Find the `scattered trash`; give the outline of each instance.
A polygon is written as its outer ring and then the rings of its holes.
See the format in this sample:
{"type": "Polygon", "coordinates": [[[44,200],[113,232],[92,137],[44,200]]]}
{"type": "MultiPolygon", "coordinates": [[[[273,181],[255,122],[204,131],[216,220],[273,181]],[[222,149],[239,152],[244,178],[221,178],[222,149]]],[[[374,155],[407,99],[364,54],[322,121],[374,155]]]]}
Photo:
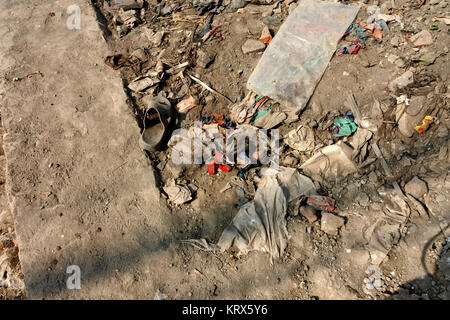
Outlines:
{"type": "Polygon", "coordinates": [[[314,150],[315,142],[315,138],[313,129],[306,126],[300,125],[295,129],[290,131],[285,139],[286,144],[290,146],[293,149],[297,150],[301,152],[310,152],[314,150]]]}
{"type": "Polygon", "coordinates": [[[224,164],[224,156],[221,152],[217,152],[212,160],[209,160],[206,164],[206,166],[207,170],[210,175],[215,175],[217,171],[217,169],[224,172],[229,172],[233,169],[231,165],[224,164]]]}
{"type": "Polygon", "coordinates": [[[368,141],[372,138],[373,134],[372,132],[367,129],[361,128],[359,128],[353,136],[352,139],[351,144],[353,148],[352,159],[353,161],[357,161],[359,164],[363,163],[366,158],[368,154],[368,141]]]}
{"type": "MultiPolygon", "coordinates": [[[[372,143],[372,148],[380,161],[383,169],[385,173],[388,178],[392,179],[395,177],[394,176],[387,163],[376,142],[372,143]]],[[[400,187],[396,181],[392,183],[397,194],[401,199],[404,199],[405,197],[400,187]]]]}
{"type": "Polygon", "coordinates": [[[299,208],[300,214],[306,218],[310,223],[312,223],[318,220],[318,216],[317,216],[315,208],[309,205],[304,205],[299,208]]]}
{"type": "Polygon", "coordinates": [[[189,98],[184,99],[178,103],[176,107],[179,113],[185,113],[198,105],[198,102],[196,98],[192,96],[187,97],[189,98]]]}
{"type": "Polygon", "coordinates": [[[297,199],[301,196],[310,196],[316,194],[314,183],[309,178],[298,173],[296,169],[281,167],[279,172],[275,172],[271,174],[264,175],[261,179],[255,194],[254,200],[247,203],[242,206],[230,225],[224,230],[217,244],[210,244],[205,239],[195,240],[187,240],[186,242],[205,250],[217,250],[224,251],[232,247],[238,251],[238,254],[245,254],[252,250],[267,252],[271,255],[272,260],[281,257],[287,244],[288,236],[285,217],[287,211],[288,203],[297,199]]]}
{"type": "MultiPolygon", "coordinates": [[[[412,137],[416,130],[415,125],[423,121],[428,111],[426,104],[426,96],[414,96],[410,98],[412,99],[403,102],[402,103],[400,99],[395,112],[396,120],[400,133],[407,137],[412,137]],[[406,104],[408,101],[409,105],[406,104]]],[[[425,120],[426,127],[429,125],[427,120],[425,120]]],[[[426,129],[425,126],[421,129],[426,129]]]]}
{"type": "Polygon", "coordinates": [[[105,60],[105,64],[115,70],[117,70],[124,67],[130,67],[136,70],[138,70],[140,63],[139,59],[133,56],[122,54],[116,54],[118,55],[111,56],[107,56],[105,60]]]}
{"type": "Polygon", "coordinates": [[[287,118],[286,114],[282,112],[277,108],[277,112],[271,102],[266,108],[265,105],[270,99],[264,96],[258,96],[250,91],[242,101],[233,104],[229,107],[231,119],[237,123],[251,123],[260,128],[270,129],[281,123],[287,118]]]}
{"type": "Polygon", "coordinates": [[[272,105],[269,105],[268,107],[263,110],[258,111],[252,118],[250,122],[257,127],[262,128],[267,130],[272,128],[278,125],[287,119],[287,115],[284,112],[276,111],[272,108],[272,105]]]}
{"type": "Polygon", "coordinates": [[[239,123],[249,122],[258,109],[262,104],[268,100],[264,98],[266,97],[258,96],[253,92],[249,91],[246,96],[242,101],[233,104],[229,107],[230,113],[230,117],[234,122],[239,123]]]}
{"type": "Polygon", "coordinates": [[[415,126],[415,130],[420,133],[422,134],[425,133],[425,132],[433,121],[434,121],[432,117],[430,116],[426,116],[423,120],[421,125],[415,126]]]}
{"type": "Polygon", "coordinates": [[[179,185],[176,184],[174,180],[170,180],[167,185],[163,187],[164,192],[168,195],[170,201],[176,205],[179,205],[187,202],[191,200],[192,200],[192,194],[191,190],[187,187],[179,185]]]}
{"type": "Polygon", "coordinates": [[[339,180],[356,171],[357,167],[355,162],[351,160],[353,148],[341,141],[337,142],[339,143],[325,147],[320,150],[312,157],[305,162],[300,168],[309,176],[315,180],[319,181],[328,180],[339,180]]]}
{"type": "Polygon", "coordinates": [[[191,75],[188,75],[191,79],[203,86],[203,87],[209,91],[222,97],[226,99],[232,103],[234,103],[234,101],[233,101],[229,98],[223,94],[214,89],[210,87],[199,79],[191,75]]]}
{"type": "Polygon", "coordinates": [[[144,150],[151,151],[157,150],[161,148],[169,132],[169,127],[174,118],[170,102],[165,98],[159,96],[151,98],[148,109],[145,112],[143,123],[144,128],[140,137],[139,142],[140,147],[144,150]]]}
{"type": "Polygon", "coordinates": [[[337,47],[336,54],[338,56],[345,54],[357,54],[360,49],[366,49],[365,41],[366,37],[363,33],[367,30],[362,27],[357,23],[352,23],[348,29],[344,34],[337,47]]]}
{"type": "Polygon", "coordinates": [[[314,208],[318,210],[330,212],[333,212],[335,208],[335,200],[332,198],[325,196],[310,196],[309,198],[308,196],[306,203],[314,208]]]}
{"type": "Polygon", "coordinates": [[[352,110],[352,114],[354,118],[354,122],[360,127],[374,132],[378,130],[378,127],[375,120],[373,119],[369,119],[365,117],[363,117],[361,113],[354,97],[353,94],[350,93],[348,96],[347,104],[350,108],[352,110]]]}
{"type": "Polygon", "coordinates": [[[158,79],[153,79],[149,77],[138,77],[129,84],[128,87],[131,90],[135,92],[141,92],[145,90],[150,87],[157,85],[161,81],[158,79]]]}
{"type": "Polygon", "coordinates": [[[356,126],[353,116],[352,112],[348,112],[345,116],[339,116],[335,118],[333,123],[334,125],[335,126],[330,129],[330,133],[331,133],[336,137],[349,136],[353,134],[357,129],[357,124],[356,126]]]}
{"type": "Polygon", "coordinates": [[[357,14],[359,7],[326,2],[302,1],[288,17],[268,46],[258,64],[251,75],[247,83],[247,88],[261,95],[287,103],[283,112],[297,113],[303,109],[309,99],[336,49],[336,45],[357,14]]]}

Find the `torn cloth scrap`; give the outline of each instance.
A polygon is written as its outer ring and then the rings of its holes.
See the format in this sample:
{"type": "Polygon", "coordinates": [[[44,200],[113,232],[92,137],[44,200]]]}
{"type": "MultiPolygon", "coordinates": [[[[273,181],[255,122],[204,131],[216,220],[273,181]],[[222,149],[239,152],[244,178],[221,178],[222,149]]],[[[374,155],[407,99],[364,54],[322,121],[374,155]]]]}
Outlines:
{"type": "Polygon", "coordinates": [[[232,247],[236,248],[240,254],[245,254],[252,250],[256,250],[270,253],[272,259],[281,257],[287,245],[288,235],[285,216],[287,211],[288,203],[302,196],[316,195],[316,190],[314,184],[311,179],[298,173],[297,169],[291,168],[281,168],[278,173],[270,175],[266,175],[262,177],[255,194],[254,200],[242,206],[233,220],[226,228],[223,232],[217,244],[210,244],[205,239],[195,240],[188,240],[185,242],[198,246],[203,249],[224,251],[232,247]]]}

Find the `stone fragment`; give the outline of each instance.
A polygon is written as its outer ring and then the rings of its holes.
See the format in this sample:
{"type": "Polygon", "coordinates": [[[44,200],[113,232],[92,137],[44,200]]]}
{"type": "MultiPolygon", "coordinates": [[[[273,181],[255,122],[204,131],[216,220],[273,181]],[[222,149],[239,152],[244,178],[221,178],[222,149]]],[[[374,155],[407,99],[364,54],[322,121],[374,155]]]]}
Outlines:
{"type": "Polygon", "coordinates": [[[315,222],[318,218],[316,212],[316,211],[312,206],[306,205],[300,207],[300,214],[303,216],[311,223],[315,222]]]}
{"type": "Polygon", "coordinates": [[[416,47],[430,45],[433,43],[433,39],[431,34],[429,31],[425,30],[423,30],[410,38],[411,43],[416,47]]]}
{"type": "Polygon", "coordinates": [[[252,39],[248,39],[244,44],[242,47],[242,50],[244,54],[245,54],[264,51],[265,47],[266,47],[265,44],[257,40],[252,39]]]}
{"type": "Polygon", "coordinates": [[[331,235],[337,235],[338,233],[339,228],[343,226],[345,222],[344,218],[335,215],[327,212],[322,211],[321,224],[321,230],[331,235]]]}
{"type": "Polygon", "coordinates": [[[417,199],[421,198],[428,192],[428,188],[426,183],[422,180],[416,176],[408,182],[405,186],[405,192],[411,195],[417,199]]]}
{"type": "Polygon", "coordinates": [[[412,71],[408,70],[399,77],[395,79],[389,84],[389,88],[392,92],[396,92],[398,89],[402,89],[407,87],[407,86],[412,84],[414,81],[414,76],[412,71]]]}

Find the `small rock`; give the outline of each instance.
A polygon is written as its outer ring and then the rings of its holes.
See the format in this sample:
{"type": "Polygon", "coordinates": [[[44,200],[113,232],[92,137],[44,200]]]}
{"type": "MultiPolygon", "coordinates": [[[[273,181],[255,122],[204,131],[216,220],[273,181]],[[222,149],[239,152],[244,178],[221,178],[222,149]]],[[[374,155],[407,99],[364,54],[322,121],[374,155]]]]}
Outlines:
{"type": "Polygon", "coordinates": [[[361,206],[366,207],[370,204],[370,199],[366,193],[362,192],[360,192],[357,197],[357,201],[361,206]]]}
{"type": "Polygon", "coordinates": [[[281,20],[276,18],[272,16],[267,16],[262,19],[262,21],[265,25],[269,25],[274,26],[279,25],[283,22],[281,20]]]}
{"type": "Polygon", "coordinates": [[[261,38],[260,36],[260,41],[265,44],[269,44],[271,42],[272,38],[272,36],[269,28],[267,27],[269,26],[265,26],[262,31],[261,38]]]}
{"type": "Polygon", "coordinates": [[[440,124],[438,129],[436,131],[438,137],[440,138],[444,138],[448,136],[448,130],[447,126],[443,125],[445,124],[440,124]]]}
{"type": "Polygon", "coordinates": [[[397,67],[401,68],[405,66],[405,63],[402,58],[398,58],[394,63],[397,67]]]}
{"type": "Polygon", "coordinates": [[[317,221],[318,217],[317,218],[316,210],[312,207],[308,205],[306,205],[300,207],[300,214],[306,218],[310,223],[317,221]]]}
{"type": "Polygon", "coordinates": [[[154,296],[154,300],[163,300],[167,299],[168,296],[160,291],[158,288],[157,291],[156,291],[154,296]]]}
{"type": "Polygon", "coordinates": [[[246,1],[242,0],[232,0],[231,2],[231,6],[229,7],[233,10],[236,10],[242,8],[243,8],[247,5],[246,1]]]}
{"type": "Polygon", "coordinates": [[[338,233],[339,228],[340,228],[344,225],[345,221],[343,218],[327,212],[322,212],[321,223],[321,230],[331,235],[337,235],[338,233]]]}
{"type": "Polygon", "coordinates": [[[418,199],[422,198],[428,191],[427,184],[422,180],[416,176],[408,182],[405,186],[405,192],[409,194],[418,199]]]}
{"type": "Polygon", "coordinates": [[[408,70],[403,74],[399,77],[395,79],[389,84],[389,88],[392,92],[396,92],[398,89],[402,89],[407,87],[407,86],[412,84],[414,81],[414,76],[412,71],[408,70]]]}
{"type": "Polygon", "coordinates": [[[137,58],[141,61],[146,61],[147,59],[147,57],[145,51],[141,48],[139,48],[137,49],[131,53],[131,55],[137,58]]]}
{"type": "Polygon", "coordinates": [[[196,63],[197,65],[198,66],[205,69],[210,65],[215,58],[215,54],[211,54],[206,52],[202,50],[199,50],[197,53],[196,63]]]}
{"type": "Polygon", "coordinates": [[[423,54],[418,58],[419,63],[426,66],[433,64],[439,55],[432,52],[427,52],[423,54]]]}
{"type": "Polygon", "coordinates": [[[410,40],[416,48],[417,47],[429,45],[430,45],[433,43],[433,39],[431,34],[429,31],[425,30],[423,30],[410,38],[410,40]]]}
{"type": "Polygon", "coordinates": [[[165,16],[171,14],[173,12],[175,5],[171,5],[167,4],[161,9],[161,12],[160,12],[162,16],[165,16]]]}
{"type": "Polygon", "coordinates": [[[393,37],[391,41],[391,45],[394,47],[398,47],[400,44],[399,38],[397,37],[393,37]]]}
{"type": "Polygon", "coordinates": [[[148,28],[144,28],[146,29],[143,29],[143,33],[148,40],[155,46],[160,46],[165,34],[165,32],[163,31],[159,31],[155,33],[154,31],[148,28]]]}
{"type": "Polygon", "coordinates": [[[264,51],[264,50],[266,46],[261,42],[257,40],[252,39],[248,39],[244,44],[242,47],[242,50],[244,54],[246,54],[255,52],[259,52],[264,51]]]}
{"type": "Polygon", "coordinates": [[[192,201],[191,204],[192,209],[193,209],[198,212],[200,212],[201,206],[201,201],[198,199],[196,199],[192,201]]]}
{"type": "Polygon", "coordinates": [[[390,54],[387,59],[389,62],[394,63],[399,57],[397,55],[391,54],[390,54]]]}

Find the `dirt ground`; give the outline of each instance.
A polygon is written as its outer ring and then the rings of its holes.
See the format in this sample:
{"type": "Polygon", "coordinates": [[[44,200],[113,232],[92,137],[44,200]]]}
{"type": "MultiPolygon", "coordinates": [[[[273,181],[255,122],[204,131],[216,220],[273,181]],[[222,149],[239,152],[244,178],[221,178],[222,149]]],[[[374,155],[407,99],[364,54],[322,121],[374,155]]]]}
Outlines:
{"type": "MultiPolygon", "coordinates": [[[[389,22],[390,35],[384,34],[381,40],[368,36],[365,48],[354,55],[333,56],[311,99],[296,121],[287,121],[277,127],[282,136],[300,124],[313,128],[316,144],[313,153],[340,140],[351,142],[352,137],[336,138],[328,131],[334,117],[349,111],[346,101],[349,93],[353,94],[363,114],[373,116],[375,100],[381,107],[381,122],[371,141],[377,143],[394,177],[388,178],[379,159],[338,181],[317,181],[319,193],[336,199],[336,215],[345,219],[345,224],[336,235],[324,231],[320,218],[314,222],[301,215],[290,213],[287,217],[290,238],[284,256],[270,265],[268,255],[258,251],[240,257],[232,251],[221,253],[206,252],[179,242],[179,240],[205,238],[215,243],[237,212],[238,196],[233,188],[221,191],[237,172],[237,168],[209,176],[204,165],[176,166],[170,159],[170,148],[146,154],[154,171],[159,200],[168,211],[147,218],[145,231],[157,232],[155,225],[165,224],[164,233],[171,236],[156,255],[139,266],[118,276],[127,293],[149,279],[153,284],[126,298],[209,299],[450,299],[450,217],[449,134],[450,129],[448,80],[449,72],[448,46],[449,29],[445,21],[432,19],[448,15],[448,2],[441,0],[426,0],[423,4],[418,0],[344,1],[361,6],[355,21],[364,21],[369,15],[365,8],[376,3],[385,14],[399,15],[401,22],[389,22]],[[408,201],[409,215],[400,223],[387,219],[383,210],[387,203],[378,189],[397,181],[402,190],[413,177],[419,177],[428,186],[425,194],[408,201]],[[410,138],[401,133],[396,118],[397,98],[403,94],[412,100],[420,96],[427,114],[435,118],[434,122],[424,134],[414,133],[410,138]],[[163,188],[170,178],[181,184],[196,186],[193,200],[179,206],[170,202],[163,188]],[[408,39],[422,30],[430,31],[433,43],[416,49],[408,39]],[[389,84],[407,71],[414,73],[414,80],[403,88],[393,91],[389,84]],[[421,60],[424,54],[431,54],[433,62],[426,64],[421,60]],[[381,250],[372,244],[375,237],[382,245],[381,250]],[[378,278],[376,289],[367,284],[378,278]]],[[[143,8],[136,11],[138,21],[123,36],[117,32],[117,14],[108,7],[112,1],[94,0],[88,5],[98,22],[110,55],[125,54],[137,57],[140,63],[113,71],[122,82],[128,105],[136,120],[134,130],[142,129],[142,118],[149,96],[165,95],[173,106],[191,94],[198,99],[198,106],[178,116],[177,127],[188,128],[203,117],[221,113],[228,117],[230,101],[205,89],[185,75],[193,75],[227,97],[240,102],[247,93],[246,83],[263,52],[244,54],[241,48],[247,39],[258,39],[264,26],[263,17],[270,16],[283,22],[299,1],[271,1],[266,5],[235,1],[217,1],[200,13],[191,1],[166,1],[146,0],[143,8]],[[185,62],[189,65],[167,74],[158,84],[138,94],[126,88],[136,78],[154,70],[161,61],[167,70],[185,62]],[[195,37],[211,16],[211,28],[219,27],[217,33],[203,43],[195,37]],[[211,57],[205,67],[200,66],[199,55],[211,57]],[[229,9],[238,2],[245,3],[241,9],[229,9]],[[154,32],[162,32],[163,37],[155,40],[154,32]]],[[[0,282],[0,297],[7,299],[27,298],[25,287],[17,255],[22,244],[16,241],[13,221],[4,187],[5,181],[2,173],[0,235],[11,247],[0,252],[7,257],[4,271],[0,254],[0,282]]],[[[301,153],[282,143],[281,165],[297,168],[311,157],[311,153],[301,153]]],[[[49,9],[48,19],[59,18],[64,21],[65,9],[49,9]]],[[[17,73],[9,70],[1,75],[12,87],[17,73]]],[[[244,176],[256,188],[253,178],[261,169],[256,166],[244,176]]],[[[76,107],[81,112],[90,107],[89,99],[76,107]]],[[[95,219],[76,228],[101,228],[89,223],[95,219]]],[[[145,236],[141,244],[145,248],[153,247],[145,236]]],[[[81,198],[81,207],[89,208],[89,200],[81,198]]],[[[280,24],[269,26],[275,36],[280,24]]],[[[368,148],[369,157],[377,158],[373,149],[368,148]]],[[[101,190],[92,193],[103,201],[101,190]]],[[[132,194],[132,182],[125,191],[132,194]]],[[[38,133],[46,128],[32,128],[38,133]]],[[[0,163],[5,167],[4,154],[0,163]]]]}

